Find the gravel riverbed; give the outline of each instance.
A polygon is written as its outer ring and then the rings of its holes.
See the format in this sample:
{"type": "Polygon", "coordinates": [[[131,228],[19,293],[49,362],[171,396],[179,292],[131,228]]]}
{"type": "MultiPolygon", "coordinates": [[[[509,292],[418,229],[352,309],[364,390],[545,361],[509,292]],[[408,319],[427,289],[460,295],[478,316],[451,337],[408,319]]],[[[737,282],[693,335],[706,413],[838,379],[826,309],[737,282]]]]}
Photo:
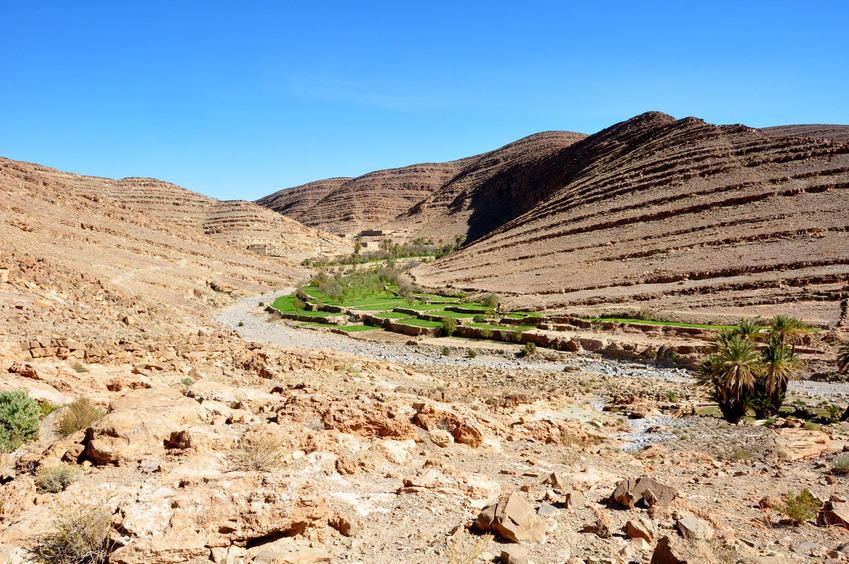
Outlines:
{"type": "MultiPolygon", "coordinates": [[[[356,338],[324,331],[297,327],[279,320],[269,321],[269,316],[258,303],[271,304],[277,296],[292,294],[295,288],[285,288],[245,298],[217,312],[215,319],[223,328],[236,331],[247,341],[269,343],[283,346],[333,350],[389,362],[416,369],[424,369],[434,366],[490,367],[504,369],[515,368],[546,371],[562,371],[568,364],[578,370],[613,377],[647,378],[680,383],[693,382],[692,373],[682,368],[666,368],[636,363],[604,359],[595,355],[562,355],[562,360],[545,360],[541,354],[535,359],[518,359],[506,349],[480,350],[475,358],[462,355],[443,355],[439,346],[412,346],[399,342],[356,338]]],[[[794,393],[805,394],[837,400],[849,400],[849,383],[802,381],[791,383],[789,390],[794,393]]]]}

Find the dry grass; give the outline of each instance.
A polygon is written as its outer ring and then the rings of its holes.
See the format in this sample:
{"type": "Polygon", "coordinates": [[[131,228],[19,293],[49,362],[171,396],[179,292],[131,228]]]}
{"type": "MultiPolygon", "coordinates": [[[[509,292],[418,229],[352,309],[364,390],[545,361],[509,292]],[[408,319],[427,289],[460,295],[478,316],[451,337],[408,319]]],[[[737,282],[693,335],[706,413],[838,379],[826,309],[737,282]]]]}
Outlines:
{"type": "Polygon", "coordinates": [[[463,533],[454,538],[450,538],[446,544],[447,547],[446,554],[449,564],[471,564],[477,560],[488,548],[494,536],[489,534],[478,536],[463,533]]]}
{"type": "Polygon", "coordinates": [[[106,562],[111,548],[109,537],[111,516],[105,505],[74,504],[60,507],[56,513],[56,524],[55,531],[40,537],[34,552],[37,561],[52,564],[101,564],[106,562]]]}
{"type": "Polygon", "coordinates": [[[270,471],[280,467],[284,464],[284,452],[282,440],[276,434],[257,432],[244,435],[229,455],[234,470],[245,471],[270,471]]]}
{"type": "Polygon", "coordinates": [[[64,490],[69,485],[78,479],[83,472],[79,466],[61,465],[49,466],[40,468],[36,475],[36,484],[41,492],[56,493],[64,490]]]}
{"type": "Polygon", "coordinates": [[[102,418],[106,413],[104,410],[93,405],[89,399],[81,396],[68,405],[67,409],[58,422],[57,429],[62,435],[68,436],[79,430],[85,429],[95,422],[102,418]]]}

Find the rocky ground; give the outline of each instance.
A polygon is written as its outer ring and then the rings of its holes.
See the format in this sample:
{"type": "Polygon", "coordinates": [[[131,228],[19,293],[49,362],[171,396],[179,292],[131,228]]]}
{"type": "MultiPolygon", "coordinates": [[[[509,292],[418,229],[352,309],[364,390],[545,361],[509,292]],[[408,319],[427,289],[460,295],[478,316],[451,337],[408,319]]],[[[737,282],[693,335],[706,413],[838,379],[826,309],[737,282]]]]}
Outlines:
{"type": "MultiPolygon", "coordinates": [[[[114,547],[108,562],[426,562],[798,562],[848,561],[849,530],[839,523],[846,509],[847,476],[832,473],[832,463],[849,441],[847,423],[805,429],[791,421],[730,425],[718,419],[692,415],[707,406],[683,370],[609,361],[590,355],[542,351],[532,359],[517,359],[514,345],[479,344],[475,359],[463,351],[474,344],[455,341],[451,356],[442,355],[443,340],[409,342],[392,335],[350,337],[299,328],[270,320],[258,303],[271,295],[244,299],[216,314],[222,331],[201,330],[174,343],[150,343],[128,331],[122,349],[88,356],[54,341],[35,348],[7,338],[0,349],[3,389],[28,389],[32,395],[62,405],[83,394],[110,412],[87,429],[63,438],[54,431],[62,409],[43,420],[41,440],[27,444],[4,460],[0,558],[10,562],[26,562],[39,538],[53,530],[57,513],[84,504],[104,509],[110,517],[114,547]],[[830,506],[826,515],[838,524],[787,524],[781,495],[805,489],[830,506]],[[49,494],[37,486],[41,469],[61,464],[78,465],[84,473],[63,491],[49,494]]],[[[822,384],[836,403],[848,397],[845,385],[822,384]]]]}

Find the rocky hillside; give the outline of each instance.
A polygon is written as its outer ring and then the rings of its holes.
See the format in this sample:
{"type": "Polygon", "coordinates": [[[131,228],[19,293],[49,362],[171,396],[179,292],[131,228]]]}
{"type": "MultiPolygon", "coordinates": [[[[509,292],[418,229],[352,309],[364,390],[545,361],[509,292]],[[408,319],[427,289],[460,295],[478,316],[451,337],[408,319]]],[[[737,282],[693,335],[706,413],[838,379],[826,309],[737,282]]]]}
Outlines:
{"type": "Polygon", "coordinates": [[[470,231],[471,224],[494,226],[515,216],[515,211],[524,211],[530,201],[517,183],[524,167],[583,138],[583,134],[563,132],[548,132],[534,135],[485,154],[445,163],[415,165],[397,169],[378,171],[354,179],[331,179],[284,190],[258,200],[258,204],[267,206],[307,225],[350,236],[365,231],[382,231],[399,240],[408,240],[420,237],[451,240],[457,235],[476,237],[480,229],[470,231]]]}
{"type": "Polygon", "coordinates": [[[22,336],[61,333],[67,337],[133,331],[122,319],[134,317],[165,333],[170,325],[182,331],[204,325],[209,308],[227,303],[232,297],[294,282],[309,274],[285,260],[265,257],[246,249],[247,242],[258,236],[279,238],[281,246],[296,246],[294,256],[309,249],[315,254],[316,241],[300,235],[317,232],[285,218],[272,218],[266,225],[278,228],[293,226],[291,231],[261,231],[253,218],[274,213],[254,205],[216,201],[163,182],[135,179],[120,181],[75,175],[36,165],[2,159],[0,163],[0,239],[0,278],[24,293],[3,295],[1,318],[9,336],[19,328],[22,336]],[[247,220],[234,213],[247,209],[247,220]]]}
{"type": "Polygon", "coordinates": [[[788,311],[815,322],[832,325],[845,324],[849,262],[845,250],[849,241],[849,144],[835,139],[788,136],[788,131],[809,131],[800,126],[767,133],[740,125],[716,126],[695,118],[678,120],[660,113],[648,113],[616,125],[528,165],[520,176],[547,180],[523,185],[539,204],[450,257],[418,269],[415,276],[422,284],[503,293],[516,303],[583,311],[657,309],[665,312],[714,318],[788,311]]]}

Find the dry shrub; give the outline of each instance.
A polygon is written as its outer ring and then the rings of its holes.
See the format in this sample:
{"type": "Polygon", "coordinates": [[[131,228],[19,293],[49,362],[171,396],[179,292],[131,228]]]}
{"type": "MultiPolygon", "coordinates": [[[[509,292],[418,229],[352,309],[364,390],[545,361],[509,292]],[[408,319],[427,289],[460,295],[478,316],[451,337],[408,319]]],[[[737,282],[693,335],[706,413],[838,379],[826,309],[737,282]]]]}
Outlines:
{"type": "Polygon", "coordinates": [[[849,475],[849,454],[843,454],[836,457],[832,462],[832,473],[838,475],[849,475]]]}
{"type": "Polygon", "coordinates": [[[58,422],[57,430],[63,435],[67,436],[72,434],[77,431],[88,428],[91,424],[102,418],[106,413],[104,410],[92,404],[88,398],[81,396],[68,405],[67,409],[58,422]]]}
{"type": "Polygon", "coordinates": [[[230,452],[230,459],[234,470],[245,471],[270,471],[284,465],[284,446],[282,440],[277,436],[270,433],[256,432],[242,436],[235,448],[230,452]]]}
{"type": "Polygon", "coordinates": [[[82,473],[82,469],[78,466],[63,465],[43,467],[37,471],[35,483],[42,492],[55,493],[62,491],[69,485],[78,479],[82,473]]]}
{"type": "Polygon", "coordinates": [[[449,564],[472,564],[488,549],[493,537],[490,533],[480,536],[476,536],[465,533],[462,533],[453,538],[449,538],[446,551],[449,564]]]}
{"type": "Polygon", "coordinates": [[[56,511],[56,526],[55,531],[40,537],[34,553],[38,561],[50,564],[101,564],[106,562],[112,544],[109,538],[111,516],[104,505],[75,504],[61,507],[56,511]]]}

